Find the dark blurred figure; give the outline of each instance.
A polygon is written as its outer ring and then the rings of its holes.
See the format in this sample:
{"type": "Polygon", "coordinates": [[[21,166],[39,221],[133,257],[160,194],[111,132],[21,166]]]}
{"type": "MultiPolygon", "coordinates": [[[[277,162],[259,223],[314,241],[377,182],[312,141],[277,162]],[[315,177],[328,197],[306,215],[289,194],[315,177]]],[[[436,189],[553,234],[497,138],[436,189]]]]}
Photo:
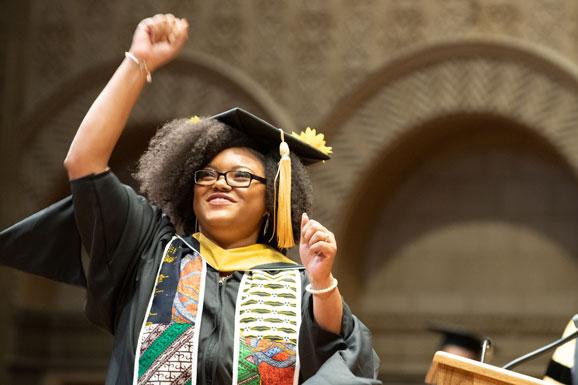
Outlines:
{"type": "Polygon", "coordinates": [[[442,337],[438,350],[475,360],[480,360],[483,338],[480,336],[466,330],[451,326],[442,326],[436,325],[428,328],[431,332],[439,333],[442,337]]]}

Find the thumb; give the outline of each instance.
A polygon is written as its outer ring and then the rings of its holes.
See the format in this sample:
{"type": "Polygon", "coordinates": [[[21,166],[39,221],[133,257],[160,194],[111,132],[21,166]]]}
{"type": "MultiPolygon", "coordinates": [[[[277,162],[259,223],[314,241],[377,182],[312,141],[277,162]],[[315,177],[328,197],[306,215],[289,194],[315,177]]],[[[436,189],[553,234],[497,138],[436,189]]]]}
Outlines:
{"type": "Polygon", "coordinates": [[[309,218],[306,212],[305,211],[302,215],[301,220],[301,228],[300,233],[301,231],[300,237],[302,243],[304,241],[303,236],[305,226],[309,223],[309,218]]]}

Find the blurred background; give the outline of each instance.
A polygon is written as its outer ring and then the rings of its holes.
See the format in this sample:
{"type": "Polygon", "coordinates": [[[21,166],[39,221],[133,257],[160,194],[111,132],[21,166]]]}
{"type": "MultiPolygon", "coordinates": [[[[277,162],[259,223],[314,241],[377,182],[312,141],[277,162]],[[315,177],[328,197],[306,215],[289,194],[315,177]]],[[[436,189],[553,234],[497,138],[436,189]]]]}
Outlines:
{"type": "MultiPolygon", "coordinates": [[[[0,229],[69,194],[62,162],[73,135],[89,106],[123,58],[137,23],[144,17],[167,11],[190,20],[190,39],[179,59],[156,73],[139,102],[110,164],[126,183],[133,183],[130,173],[152,134],[162,123],[179,116],[210,115],[238,105],[292,131],[312,126],[326,134],[334,159],[311,169],[317,199],[313,215],[336,233],[340,250],[335,274],[347,302],[373,332],[375,348],[382,361],[380,377],[390,384],[421,384],[439,340],[426,329],[432,321],[457,325],[492,338],[497,348],[492,363],[500,365],[559,336],[569,318],[578,310],[578,4],[575,0],[473,0],[255,1],[143,0],[139,1],[3,0],[0,33],[0,229]]],[[[84,291],[0,267],[0,384],[103,385],[111,338],[85,321],[83,311],[84,291]]],[[[523,373],[542,376],[548,357],[519,368],[523,373]]]]}

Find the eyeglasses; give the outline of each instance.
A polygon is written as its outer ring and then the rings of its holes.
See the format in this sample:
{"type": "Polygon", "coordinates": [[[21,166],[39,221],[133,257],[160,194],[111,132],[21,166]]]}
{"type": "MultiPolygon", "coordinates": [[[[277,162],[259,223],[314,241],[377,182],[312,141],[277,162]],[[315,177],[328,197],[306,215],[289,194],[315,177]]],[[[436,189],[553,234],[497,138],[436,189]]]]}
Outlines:
{"type": "Polygon", "coordinates": [[[210,169],[201,169],[194,172],[194,180],[195,184],[203,186],[211,186],[218,181],[221,175],[224,176],[226,182],[230,187],[245,188],[250,186],[253,179],[266,184],[266,178],[258,176],[246,171],[232,170],[224,172],[220,172],[210,169]]]}

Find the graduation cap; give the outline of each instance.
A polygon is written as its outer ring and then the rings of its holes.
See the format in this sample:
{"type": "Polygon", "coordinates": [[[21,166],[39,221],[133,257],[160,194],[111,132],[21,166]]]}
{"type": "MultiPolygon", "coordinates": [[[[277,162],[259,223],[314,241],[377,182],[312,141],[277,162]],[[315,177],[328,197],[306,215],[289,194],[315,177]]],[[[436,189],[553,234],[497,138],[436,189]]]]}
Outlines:
{"type": "Polygon", "coordinates": [[[287,143],[292,152],[298,156],[305,166],[311,164],[321,161],[330,159],[331,148],[324,146],[323,134],[317,134],[317,136],[321,135],[321,140],[323,140],[323,147],[318,148],[302,139],[303,135],[299,137],[295,134],[291,135],[285,132],[281,129],[250,113],[237,107],[221,113],[209,117],[240,130],[261,144],[265,147],[274,148],[278,147],[283,140],[287,143]],[[324,148],[329,150],[323,152],[324,148]]]}
{"type": "MultiPolygon", "coordinates": [[[[294,133],[290,134],[258,117],[240,108],[237,107],[212,116],[206,119],[213,119],[239,130],[257,142],[265,148],[279,148],[280,156],[279,166],[275,182],[275,217],[273,222],[276,227],[277,243],[280,248],[290,248],[294,246],[294,242],[291,219],[291,163],[289,155],[291,151],[299,157],[303,164],[308,165],[316,162],[330,159],[331,148],[326,146],[323,134],[317,134],[315,130],[308,127],[303,133],[299,134],[294,133]]],[[[195,116],[191,119],[192,123],[202,119],[195,116]]]]}
{"type": "Polygon", "coordinates": [[[482,349],[483,338],[480,336],[467,330],[452,326],[447,326],[435,325],[428,328],[428,330],[442,335],[442,339],[439,345],[440,350],[443,350],[450,346],[457,346],[470,352],[477,358],[481,355],[482,349]]]}

